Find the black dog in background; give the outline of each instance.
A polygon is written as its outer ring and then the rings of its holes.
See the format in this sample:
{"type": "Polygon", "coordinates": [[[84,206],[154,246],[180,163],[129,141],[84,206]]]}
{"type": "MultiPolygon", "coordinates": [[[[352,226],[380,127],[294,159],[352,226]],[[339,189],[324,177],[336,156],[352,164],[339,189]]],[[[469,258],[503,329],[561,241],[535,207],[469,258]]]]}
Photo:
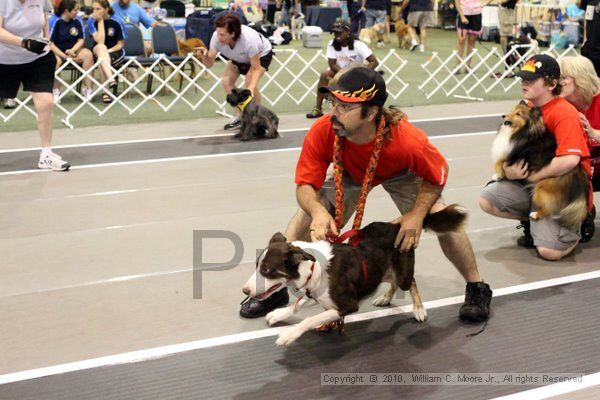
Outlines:
{"type": "Polygon", "coordinates": [[[254,137],[276,138],[280,136],[278,132],[278,126],[279,120],[275,113],[258,103],[252,98],[250,90],[246,89],[234,88],[231,93],[226,98],[227,103],[234,107],[237,107],[241,112],[241,124],[240,131],[234,137],[243,141],[247,141],[254,137]]]}

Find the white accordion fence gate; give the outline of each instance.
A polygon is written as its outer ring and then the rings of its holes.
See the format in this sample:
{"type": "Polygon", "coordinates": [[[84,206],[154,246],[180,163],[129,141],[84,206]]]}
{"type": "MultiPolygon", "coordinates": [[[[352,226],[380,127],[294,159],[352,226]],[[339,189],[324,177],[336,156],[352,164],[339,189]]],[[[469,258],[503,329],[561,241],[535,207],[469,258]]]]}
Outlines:
{"type": "MultiPolygon", "coordinates": [[[[108,86],[110,80],[101,83],[98,78],[101,59],[86,71],[72,59],[67,59],[56,72],[56,79],[61,85],[61,94],[55,106],[55,113],[59,113],[62,123],[73,129],[72,119],[87,106],[102,120],[117,108],[122,108],[131,116],[148,103],[157,106],[166,113],[174,107],[186,107],[193,111],[200,108],[228,116],[230,110],[224,100],[225,96],[221,83],[220,71],[208,69],[190,53],[181,62],[173,62],[168,56],[160,54],[149,64],[143,65],[135,58],[127,59],[125,63],[117,69],[109,67],[118,84],[119,89],[116,95],[108,86]],[[92,83],[92,98],[86,99],[79,89],[87,79],[92,83]],[[71,82],[66,81],[62,75],[74,70],[76,78],[71,82]],[[95,100],[104,95],[110,96],[111,101],[108,105],[95,100]],[[190,74],[188,69],[193,69],[196,73],[190,74]],[[68,97],[70,101],[62,101],[68,97]],[[145,84],[146,90],[141,89],[145,84]]],[[[445,96],[475,100],[482,100],[481,96],[489,93],[493,90],[506,92],[518,83],[519,79],[503,80],[528,58],[540,51],[535,44],[515,47],[507,54],[501,54],[495,47],[485,55],[476,50],[461,60],[454,52],[444,59],[436,52],[419,68],[424,71],[423,80],[418,88],[427,99],[441,91],[445,96]],[[466,74],[456,74],[459,69],[467,69],[466,74]],[[504,70],[501,74],[495,71],[504,70]]],[[[327,59],[323,51],[319,50],[309,57],[304,56],[295,49],[276,50],[269,70],[262,79],[261,92],[264,104],[275,110],[283,103],[299,106],[309,97],[314,98],[320,73],[327,67],[327,59]]],[[[391,49],[380,61],[378,70],[383,71],[390,98],[397,100],[409,85],[402,71],[408,63],[395,49],[391,49]]],[[[17,100],[17,107],[9,111],[0,111],[0,117],[5,124],[18,114],[25,112],[36,116],[31,95],[22,100],[17,100]]],[[[544,52],[559,59],[569,54],[577,55],[576,50],[571,46],[561,52],[552,47],[544,52]]],[[[219,55],[223,67],[226,60],[219,55]]]]}
{"type": "MultiPolygon", "coordinates": [[[[463,58],[458,57],[456,50],[446,58],[441,57],[436,52],[421,66],[428,76],[418,87],[428,99],[441,90],[448,97],[461,98],[482,101],[483,97],[477,97],[474,91],[479,88],[478,93],[484,95],[489,93],[494,89],[500,90],[506,93],[521,80],[517,79],[503,80],[507,77],[511,77],[528,58],[540,52],[536,42],[532,44],[513,46],[509,52],[502,54],[496,46],[486,54],[482,54],[476,49],[463,58]],[[460,73],[466,69],[466,73],[460,73]]],[[[551,55],[558,60],[568,55],[580,55],[571,44],[567,49],[561,51],[552,46],[542,53],[551,55]]]]}

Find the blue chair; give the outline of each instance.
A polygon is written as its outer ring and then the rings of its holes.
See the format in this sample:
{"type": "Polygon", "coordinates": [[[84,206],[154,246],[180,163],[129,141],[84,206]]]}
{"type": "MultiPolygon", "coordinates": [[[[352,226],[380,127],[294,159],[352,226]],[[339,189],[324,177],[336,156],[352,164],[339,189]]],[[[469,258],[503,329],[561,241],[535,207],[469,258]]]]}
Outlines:
{"type": "MultiPolygon", "coordinates": [[[[179,46],[176,34],[172,26],[169,25],[163,26],[158,25],[152,29],[152,46],[154,54],[164,54],[169,61],[174,64],[177,65],[181,64],[187,57],[178,55],[180,52],[179,46]]],[[[161,77],[165,78],[164,67],[161,67],[160,71],[161,77]]],[[[183,79],[181,76],[180,85],[180,90],[183,84],[183,79]]],[[[151,88],[152,76],[150,76],[149,80],[151,88]]],[[[185,69],[185,66],[182,70],[182,73],[185,69]]],[[[192,72],[193,74],[193,67],[192,72]]]]}

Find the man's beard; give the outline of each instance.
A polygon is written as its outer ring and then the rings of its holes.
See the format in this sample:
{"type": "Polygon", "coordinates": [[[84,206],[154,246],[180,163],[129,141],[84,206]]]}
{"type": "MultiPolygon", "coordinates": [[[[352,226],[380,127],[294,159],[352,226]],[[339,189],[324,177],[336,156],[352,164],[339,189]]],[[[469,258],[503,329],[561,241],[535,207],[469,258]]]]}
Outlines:
{"type": "Polygon", "coordinates": [[[341,127],[339,128],[333,128],[334,134],[335,134],[341,137],[345,137],[349,136],[349,132],[347,131],[345,127],[336,117],[332,115],[330,119],[330,121],[333,123],[331,124],[335,123],[341,127]]]}

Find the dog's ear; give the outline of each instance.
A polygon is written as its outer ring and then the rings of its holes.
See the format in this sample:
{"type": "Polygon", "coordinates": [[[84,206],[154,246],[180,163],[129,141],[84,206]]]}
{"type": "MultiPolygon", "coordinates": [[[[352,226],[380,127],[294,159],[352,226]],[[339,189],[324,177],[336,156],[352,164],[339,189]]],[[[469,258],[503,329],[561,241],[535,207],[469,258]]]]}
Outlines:
{"type": "Polygon", "coordinates": [[[283,234],[279,232],[276,232],[272,237],[269,242],[269,244],[280,242],[285,243],[287,240],[283,234]]]}
{"type": "Polygon", "coordinates": [[[522,100],[517,104],[522,105],[528,105],[528,103],[524,100],[522,100]]]}
{"type": "Polygon", "coordinates": [[[316,261],[315,257],[303,250],[299,247],[295,246],[291,246],[290,251],[288,254],[288,256],[292,261],[294,265],[298,265],[303,261],[316,261]]]}

